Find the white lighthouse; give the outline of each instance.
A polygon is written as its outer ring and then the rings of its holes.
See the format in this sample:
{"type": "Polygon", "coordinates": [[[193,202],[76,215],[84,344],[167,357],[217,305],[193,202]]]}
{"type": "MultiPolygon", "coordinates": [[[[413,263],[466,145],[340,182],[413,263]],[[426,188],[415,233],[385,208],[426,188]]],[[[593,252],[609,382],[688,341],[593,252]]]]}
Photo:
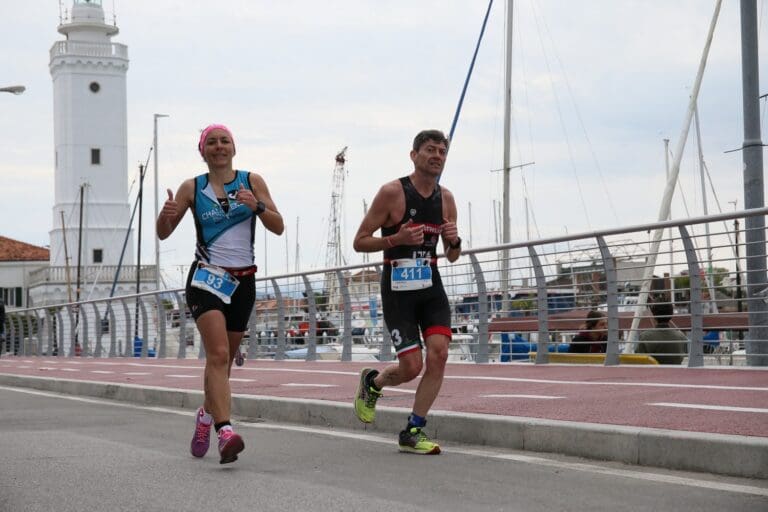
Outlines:
{"type": "MultiPolygon", "coordinates": [[[[63,302],[108,296],[120,262],[131,211],[128,195],[126,74],[129,66],[127,47],[110,39],[118,33],[117,25],[106,23],[101,0],[72,0],[71,10],[63,15],[58,30],[66,39],[54,43],[50,51],[49,67],[53,84],[55,193],[50,234],[50,267],[31,276],[31,294],[36,304],[63,302]]],[[[122,260],[119,283],[116,294],[135,293],[135,277],[133,236],[130,232],[122,260]]],[[[155,276],[145,276],[142,271],[142,278],[151,281],[155,276]]]]}

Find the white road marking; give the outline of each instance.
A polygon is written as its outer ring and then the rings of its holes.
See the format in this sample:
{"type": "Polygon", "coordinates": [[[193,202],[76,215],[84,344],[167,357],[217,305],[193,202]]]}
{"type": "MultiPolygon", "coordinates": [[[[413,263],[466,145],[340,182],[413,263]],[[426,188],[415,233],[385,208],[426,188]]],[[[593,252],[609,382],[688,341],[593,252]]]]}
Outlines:
{"type": "Polygon", "coordinates": [[[149,372],[125,372],[122,374],[129,376],[142,376],[151,375],[151,373],[149,372]]]}
{"type": "Polygon", "coordinates": [[[79,372],[82,371],[78,368],[61,368],[58,370],[62,371],[75,372],[79,372]]]}
{"type": "Polygon", "coordinates": [[[201,376],[197,375],[179,374],[167,374],[164,376],[174,378],[198,378],[201,376]]]}
{"type": "Polygon", "coordinates": [[[488,394],[484,395],[480,395],[480,397],[485,398],[513,398],[536,399],[541,400],[562,399],[567,397],[559,396],[533,395],[516,394],[488,394]]]}
{"type": "Polygon", "coordinates": [[[659,383],[647,382],[628,382],[622,381],[618,382],[608,381],[583,381],[540,379],[531,379],[504,377],[476,376],[454,376],[446,375],[445,380],[474,380],[487,381],[510,382],[540,383],[547,384],[565,384],[574,385],[597,386],[650,387],[688,389],[696,389],[698,390],[705,389],[735,391],[768,391],[768,387],[732,386],[716,385],[694,384],[659,383]]]}
{"type": "Polygon", "coordinates": [[[698,409],[720,411],[737,412],[760,413],[768,413],[768,409],[745,407],[724,406],[697,404],[675,403],[666,403],[662,402],[660,403],[650,403],[647,405],[679,408],[698,409]]]}
{"type": "Polygon", "coordinates": [[[101,374],[112,374],[116,373],[114,371],[106,370],[91,370],[90,373],[101,374]]]}
{"type": "Polygon", "coordinates": [[[409,394],[415,394],[416,390],[404,388],[392,387],[388,387],[384,388],[384,393],[388,393],[393,392],[409,394]]]}
{"type": "MultiPolygon", "coordinates": [[[[456,454],[517,462],[535,465],[606,475],[610,477],[617,476],[665,484],[669,484],[768,497],[768,488],[720,482],[716,480],[709,480],[675,476],[669,471],[657,473],[652,470],[644,471],[625,470],[611,466],[604,467],[596,464],[570,462],[556,459],[506,452],[499,450],[484,450],[452,446],[446,451],[452,454],[456,454]]],[[[247,428],[271,430],[281,430],[317,434],[333,437],[372,442],[387,445],[392,445],[391,436],[382,436],[310,427],[262,423],[252,423],[244,421],[236,421],[236,425],[247,428]]],[[[32,390],[1,386],[0,389],[40,396],[77,401],[94,404],[179,415],[189,417],[193,417],[196,412],[162,407],[155,407],[97,399],[86,398],[32,390]]]]}
{"type": "MultiPolygon", "coordinates": [[[[323,388],[338,387],[338,385],[332,384],[307,383],[285,383],[280,386],[293,387],[314,387],[323,388]]],[[[234,379],[229,379],[232,380],[234,379]]]]}
{"type": "MultiPolygon", "coordinates": [[[[536,379],[474,375],[463,376],[457,375],[446,375],[444,380],[469,380],[499,382],[510,382],[596,386],[646,387],[659,388],[693,389],[698,390],[706,389],[732,391],[749,391],[768,392],[768,387],[734,386],[718,385],[668,383],[613,381],[583,381],[544,379],[536,379]]],[[[282,372],[358,376],[360,371],[339,371],[277,367],[273,368],[249,366],[247,365],[232,371],[282,372]]],[[[100,361],[96,359],[88,360],[88,364],[114,366],[131,366],[155,368],[165,368],[189,370],[204,370],[204,365],[195,366],[191,365],[131,362],[100,361]]],[[[45,364],[55,364],[60,362],[46,358],[45,364]]],[[[260,364],[274,364],[265,360],[260,364]]],[[[305,361],[294,361],[298,364],[303,364],[305,361]]],[[[40,369],[53,369],[43,367],[40,369]]]]}
{"type": "Polygon", "coordinates": [[[255,382],[255,379],[237,378],[232,378],[232,377],[228,380],[231,382],[242,382],[246,383],[251,382],[255,382]]]}

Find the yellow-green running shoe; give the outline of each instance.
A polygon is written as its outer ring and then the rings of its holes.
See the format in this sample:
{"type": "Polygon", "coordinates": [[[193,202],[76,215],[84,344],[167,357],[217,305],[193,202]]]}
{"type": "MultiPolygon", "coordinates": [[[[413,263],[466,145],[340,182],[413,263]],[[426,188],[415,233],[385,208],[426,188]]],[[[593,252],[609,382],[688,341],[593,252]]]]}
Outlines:
{"type": "Polygon", "coordinates": [[[383,393],[374,389],[366,384],[366,376],[375,369],[369,368],[364,368],[361,372],[358,386],[355,397],[354,406],[356,415],[361,422],[368,423],[373,423],[375,416],[375,406],[378,399],[383,393]]]}
{"type": "Polygon", "coordinates": [[[441,452],[439,445],[428,438],[419,427],[410,427],[412,428],[401,431],[399,435],[399,450],[403,452],[426,455],[435,455],[441,452]]]}

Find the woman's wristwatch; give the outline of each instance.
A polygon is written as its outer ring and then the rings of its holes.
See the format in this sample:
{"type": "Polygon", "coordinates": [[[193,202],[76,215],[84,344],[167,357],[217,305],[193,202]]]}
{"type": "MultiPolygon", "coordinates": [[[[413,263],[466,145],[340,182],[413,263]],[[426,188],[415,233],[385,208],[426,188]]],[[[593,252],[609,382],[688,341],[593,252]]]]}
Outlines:
{"type": "Polygon", "coordinates": [[[254,210],[255,215],[259,215],[265,211],[266,210],[266,206],[263,201],[257,200],[257,205],[255,211],[254,210]]]}
{"type": "Polygon", "coordinates": [[[458,249],[461,247],[462,239],[459,237],[457,237],[457,241],[454,243],[449,243],[449,245],[448,245],[450,249],[458,249]]]}

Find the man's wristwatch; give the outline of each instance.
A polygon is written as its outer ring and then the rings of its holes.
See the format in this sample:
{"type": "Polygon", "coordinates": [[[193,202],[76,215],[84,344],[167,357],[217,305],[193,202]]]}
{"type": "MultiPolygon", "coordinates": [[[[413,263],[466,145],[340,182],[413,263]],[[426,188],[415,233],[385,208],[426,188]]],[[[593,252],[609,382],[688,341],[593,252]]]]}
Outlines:
{"type": "Polygon", "coordinates": [[[449,243],[449,245],[448,245],[450,249],[458,249],[461,247],[462,239],[459,237],[457,237],[457,241],[454,243],[449,243]]]}
{"type": "Polygon", "coordinates": [[[255,215],[259,215],[265,211],[266,210],[266,206],[261,200],[257,201],[257,205],[255,211],[254,210],[255,215]]]}

